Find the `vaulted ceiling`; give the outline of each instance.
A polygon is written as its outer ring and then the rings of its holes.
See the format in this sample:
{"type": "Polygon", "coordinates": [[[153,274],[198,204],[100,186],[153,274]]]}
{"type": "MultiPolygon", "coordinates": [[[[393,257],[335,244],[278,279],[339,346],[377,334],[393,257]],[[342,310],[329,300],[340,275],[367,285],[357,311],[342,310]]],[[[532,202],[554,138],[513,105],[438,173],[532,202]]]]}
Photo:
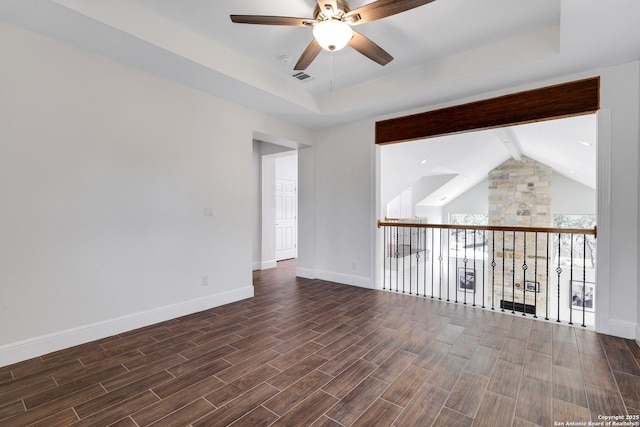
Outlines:
{"type": "Polygon", "coordinates": [[[387,203],[403,191],[426,177],[436,183],[420,203],[425,206],[443,206],[485,179],[490,171],[510,158],[520,159],[525,156],[551,167],[555,172],[592,189],[596,189],[596,154],[597,150],[596,131],[596,116],[592,114],[564,119],[527,124],[505,128],[479,131],[383,146],[381,158],[381,203],[387,203]]]}

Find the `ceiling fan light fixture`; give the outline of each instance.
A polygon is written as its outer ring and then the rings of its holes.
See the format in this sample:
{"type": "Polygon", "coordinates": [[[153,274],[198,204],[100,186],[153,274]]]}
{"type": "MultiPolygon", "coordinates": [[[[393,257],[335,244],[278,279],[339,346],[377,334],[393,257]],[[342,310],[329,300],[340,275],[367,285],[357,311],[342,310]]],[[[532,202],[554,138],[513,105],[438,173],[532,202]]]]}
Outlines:
{"type": "Polygon", "coordinates": [[[348,24],[342,21],[334,19],[330,19],[316,23],[313,28],[313,32],[314,36],[322,48],[329,51],[338,51],[346,46],[353,36],[353,30],[348,24]]]}

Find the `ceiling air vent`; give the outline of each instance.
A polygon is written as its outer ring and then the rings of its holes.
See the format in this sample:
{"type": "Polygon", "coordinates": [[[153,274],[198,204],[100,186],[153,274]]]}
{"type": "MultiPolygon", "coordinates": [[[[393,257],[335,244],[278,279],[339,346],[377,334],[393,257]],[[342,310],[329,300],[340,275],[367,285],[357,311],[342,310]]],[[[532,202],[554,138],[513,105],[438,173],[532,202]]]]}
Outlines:
{"type": "Polygon", "coordinates": [[[313,77],[301,71],[294,74],[292,74],[292,76],[300,81],[307,82],[313,80],[313,77]]]}

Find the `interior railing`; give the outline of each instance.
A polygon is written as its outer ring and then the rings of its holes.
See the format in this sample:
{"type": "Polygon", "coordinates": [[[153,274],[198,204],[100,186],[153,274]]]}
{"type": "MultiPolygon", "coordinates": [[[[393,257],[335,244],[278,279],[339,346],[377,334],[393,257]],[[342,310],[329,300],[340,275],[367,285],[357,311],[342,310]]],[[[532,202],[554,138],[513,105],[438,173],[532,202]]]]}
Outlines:
{"type": "Polygon", "coordinates": [[[535,228],[528,227],[433,224],[421,223],[419,219],[387,219],[377,223],[383,231],[384,268],[382,281],[383,289],[487,309],[581,325],[586,327],[595,325],[595,278],[597,229],[535,228]]]}

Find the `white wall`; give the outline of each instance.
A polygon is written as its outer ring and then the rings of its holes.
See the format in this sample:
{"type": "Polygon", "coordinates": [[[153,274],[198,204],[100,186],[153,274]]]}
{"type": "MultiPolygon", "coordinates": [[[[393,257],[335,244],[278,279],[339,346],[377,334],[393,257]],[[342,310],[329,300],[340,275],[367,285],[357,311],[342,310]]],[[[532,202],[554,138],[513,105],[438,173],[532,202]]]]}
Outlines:
{"type": "Polygon", "coordinates": [[[260,150],[263,142],[255,140],[253,142],[252,168],[253,174],[253,184],[252,188],[253,200],[252,213],[253,211],[252,232],[252,248],[253,270],[260,269],[261,258],[262,230],[262,158],[260,150]]]}
{"type": "MultiPolygon", "coordinates": [[[[601,103],[604,118],[599,119],[598,160],[598,175],[610,174],[610,191],[609,198],[599,196],[598,217],[599,226],[598,251],[598,262],[600,268],[603,255],[608,255],[610,262],[606,269],[599,268],[598,283],[610,283],[608,292],[598,293],[601,318],[598,325],[600,332],[640,339],[638,324],[638,251],[638,160],[640,105],[640,86],[638,80],[640,69],[640,62],[635,62],[602,70],[601,89],[601,103]],[[606,170],[602,163],[605,159],[603,153],[610,155],[610,169],[606,170]],[[610,209],[608,223],[603,224],[603,219],[607,221],[605,212],[607,205],[610,209]],[[609,146],[602,146],[601,141],[606,139],[609,146]],[[601,126],[604,121],[610,124],[604,128],[601,126]],[[607,226],[610,232],[605,234],[607,226]]],[[[600,192],[601,186],[599,181],[598,186],[600,192]]]]}
{"type": "Polygon", "coordinates": [[[597,195],[595,190],[555,172],[554,171],[552,179],[552,193],[551,206],[552,214],[574,214],[595,215],[597,212],[597,195]]]}
{"type": "Polygon", "coordinates": [[[314,278],[318,278],[317,235],[318,231],[317,222],[316,183],[317,179],[316,164],[316,146],[301,148],[298,152],[298,249],[297,275],[303,277],[314,278]]]}
{"type": "Polygon", "coordinates": [[[276,168],[276,158],[268,155],[263,155],[261,161],[262,178],[261,185],[261,201],[262,205],[261,212],[261,259],[259,269],[265,269],[276,267],[275,242],[275,211],[276,197],[275,190],[276,168]]]}
{"type": "Polygon", "coordinates": [[[0,365],[239,299],[252,296],[252,186],[252,131],[257,131],[309,143],[313,134],[308,130],[238,106],[166,80],[0,22],[0,191],[3,207],[0,211],[0,336],[0,365]],[[213,217],[203,215],[206,207],[212,208],[213,217]],[[202,286],[202,276],[208,276],[208,285],[202,286]]]}
{"type": "Polygon", "coordinates": [[[312,149],[299,150],[299,234],[298,275],[305,277],[317,278],[366,287],[372,287],[373,236],[372,231],[375,227],[373,199],[374,170],[373,166],[375,145],[373,141],[374,129],[371,121],[362,121],[340,127],[317,131],[316,144],[312,149]],[[314,241],[314,249],[306,247],[314,241]]]}
{"type": "Polygon", "coordinates": [[[414,208],[413,185],[399,194],[397,196],[387,203],[386,216],[388,218],[414,218],[414,208]]]}
{"type": "Polygon", "coordinates": [[[447,204],[443,208],[443,221],[447,224],[449,221],[449,214],[454,213],[471,213],[488,214],[489,184],[488,179],[485,179],[458,197],[447,204]]]}
{"type": "MultiPolygon", "coordinates": [[[[632,338],[637,332],[638,316],[638,175],[637,171],[640,100],[639,93],[639,62],[535,82],[515,88],[505,88],[501,91],[475,95],[471,98],[459,99],[443,105],[428,105],[413,111],[399,112],[391,117],[431,110],[461,103],[593,76],[601,75],[601,97],[600,132],[608,132],[608,137],[599,136],[599,175],[606,173],[602,163],[610,164],[610,204],[606,203],[608,195],[603,193],[599,206],[599,260],[608,264],[602,266],[599,278],[599,331],[632,338]],[[606,116],[610,116],[610,125],[606,125],[606,116]]],[[[370,212],[381,212],[381,206],[369,206],[376,196],[369,196],[376,188],[377,173],[371,171],[378,162],[380,150],[374,149],[374,119],[319,132],[319,144],[305,156],[304,162],[311,166],[307,172],[314,176],[304,178],[305,184],[315,190],[315,206],[308,206],[314,217],[300,224],[306,234],[316,239],[314,248],[301,248],[300,264],[309,270],[304,272],[312,276],[313,270],[335,273],[335,277],[350,276],[350,260],[366,255],[368,245],[375,244],[378,232],[370,212]]],[[[374,283],[374,276],[363,269],[357,273],[361,282],[374,283]]],[[[348,284],[350,277],[344,277],[343,282],[348,284]]]]}

